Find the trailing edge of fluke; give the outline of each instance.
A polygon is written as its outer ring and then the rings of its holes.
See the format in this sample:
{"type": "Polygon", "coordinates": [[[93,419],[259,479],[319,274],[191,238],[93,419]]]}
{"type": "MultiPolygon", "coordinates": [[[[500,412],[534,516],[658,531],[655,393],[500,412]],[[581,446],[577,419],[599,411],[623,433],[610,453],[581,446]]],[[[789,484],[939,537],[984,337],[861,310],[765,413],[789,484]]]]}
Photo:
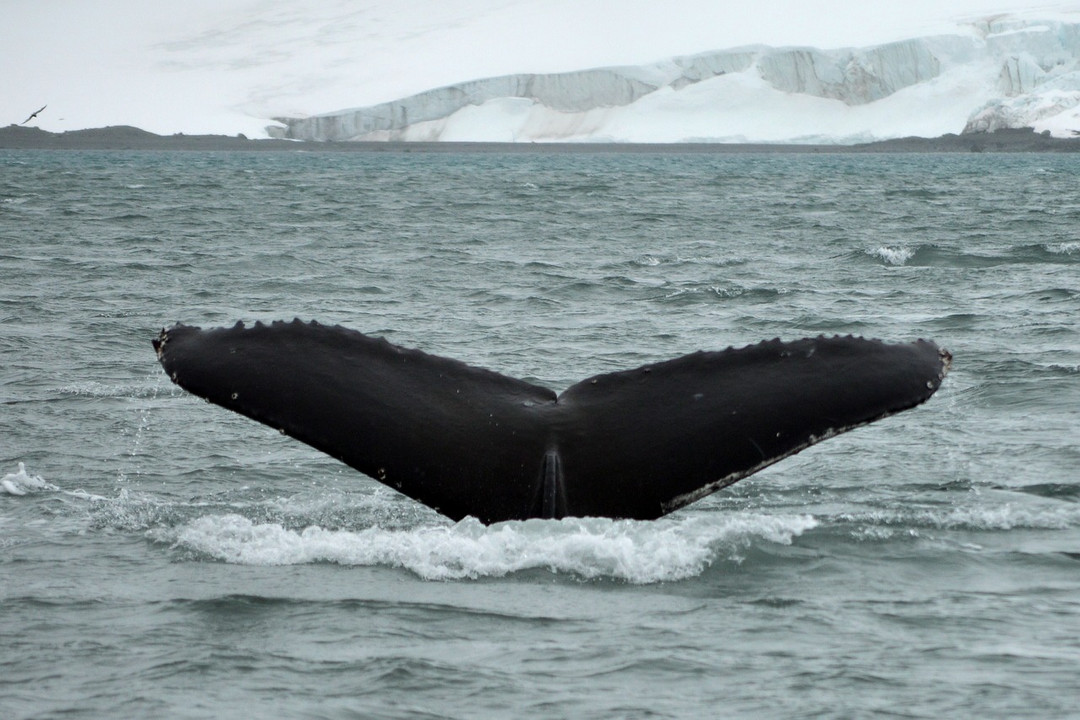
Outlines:
{"type": "Polygon", "coordinates": [[[214,403],[281,430],[451,518],[475,517],[485,523],[540,517],[593,516],[654,520],[824,439],[923,403],[939,388],[952,357],[930,341],[896,345],[852,336],[764,342],[738,349],[693,353],[676,359],[585,379],[560,393],[461,362],[402,347],[341,327],[295,321],[204,330],[179,324],[152,341],[166,373],[179,386],[214,403]]]}

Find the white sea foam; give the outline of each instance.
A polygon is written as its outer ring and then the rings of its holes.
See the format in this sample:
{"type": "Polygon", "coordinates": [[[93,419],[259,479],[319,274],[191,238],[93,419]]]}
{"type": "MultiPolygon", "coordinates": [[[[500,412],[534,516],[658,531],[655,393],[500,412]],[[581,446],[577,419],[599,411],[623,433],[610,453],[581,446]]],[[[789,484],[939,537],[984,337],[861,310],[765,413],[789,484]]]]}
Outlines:
{"type": "Polygon", "coordinates": [[[901,266],[913,257],[915,252],[913,249],[904,247],[893,248],[886,246],[882,246],[872,250],[867,250],[867,254],[882,260],[887,264],[901,266]]]}
{"type": "Polygon", "coordinates": [[[237,514],[203,516],[161,537],[177,545],[227,562],[261,565],[278,565],[329,562],[351,565],[383,565],[408,569],[424,579],[439,580],[502,576],[522,570],[542,569],[589,578],[610,577],[633,583],[674,581],[696,576],[718,558],[738,559],[741,551],[755,542],[790,544],[795,537],[817,525],[815,518],[806,515],[780,516],[736,512],[731,515],[669,519],[652,522],[620,521],[596,518],[571,518],[558,521],[532,520],[485,526],[470,518],[451,526],[427,526],[403,530],[374,527],[358,531],[325,529],[314,526],[296,532],[276,524],[260,524],[237,514]]]}
{"type": "Polygon", "coordinates": [[[83,499],[94,500],[105,500],[103,496],[96,495],[80,490],[68,491],[46,481],[42,477],[28,473],[23,462],[19,462],[17,472],[4,475],[0,480],[0,494],[6,494],[16,496],[22,496],[40,492],[56,492],[83,499]]]}
{"type": "Polygon", "coordinates": [[[27,473],[24,462],[19,462],[17,472],[4,475],[0,480],[0,488],[6,493],[12,495],[23,495],[44,490],[59,490],[54,486],[48,483],[39,476],[27,473]]]}
{"type": "Polygon", "coordinates": [[[1046,245],[1046,250],[1051,253],[1069,255],[1080,253],[1080,241],[1071,241],[1046,245]]]}
{"type": "Polygon", "coordinates": [[[1062,503],[1031,505],[1006,503],[992,506],[954,506],[939,508],[905,508],[876,510],[838,515],[835,519],[845,523],[855,523],[863,526],[856,533],[859,537],[891,536],[890,529],[916,534],[920,528],[948,530],[1004,531],[1016,529],[1034,529],[1057,530],[1080,526],[1080,506],[1062,503]]]}

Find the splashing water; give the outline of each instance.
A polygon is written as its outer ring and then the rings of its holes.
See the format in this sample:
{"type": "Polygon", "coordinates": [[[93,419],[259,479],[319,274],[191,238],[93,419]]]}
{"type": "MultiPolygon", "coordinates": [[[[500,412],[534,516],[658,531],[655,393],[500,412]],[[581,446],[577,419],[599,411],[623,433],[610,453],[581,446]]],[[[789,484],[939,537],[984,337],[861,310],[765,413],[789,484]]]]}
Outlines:
{"type": "Polygon", "coordinates": [[[872,250],[868,250],[866,254],[879,258],[889,265],[902,266],[915,255],[915,251],[909,248],[903,247],[894,248],[886,246],[882,246],[872,250]]]}
{"type": "Polygon", "coordinates": [[[0,481],[0,486],[6,494],[21,496],[33,492],[45,490],[55,491],[60,489],[46,482],[39,476],[27,474],[24,462],[19,462],[17,472],[6,474],[0,481]]]}
{"type": "Polygon", "coordinates": [[[485,526],[470,517],[454,525],[390,530],[374,526],[360,531],[328,530],[315,526],[296,531],[275,523],[260,524],[238,514],[202,516],[176,529],[152,533],[157,539],[228,562],[257,565],[285,565],[326,562],[348,565],[385,565],[408,569],[424,579],[439,580],[503,576],[528,569],[547,569],[554,573],[569,573],[585,578],[610,577],[637,584],[680,580],[698,575],[719,556],[737,560],[739,551],[758,540],[785,545],[818,523],[807,515],[779,516],[739,512],[731,515],[687,518],[649,522],[587,518],[514,521],[485,526]]]}

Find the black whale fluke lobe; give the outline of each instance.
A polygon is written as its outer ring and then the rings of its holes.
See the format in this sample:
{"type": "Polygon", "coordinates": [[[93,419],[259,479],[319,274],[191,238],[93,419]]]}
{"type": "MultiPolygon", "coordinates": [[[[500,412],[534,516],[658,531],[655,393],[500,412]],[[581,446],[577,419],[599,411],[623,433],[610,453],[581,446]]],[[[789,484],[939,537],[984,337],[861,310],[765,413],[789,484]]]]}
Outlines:
{"type": "Polygon", "coordinates": [[[853,337],[819,337],[786,342],[772,340],[737,349],[695,353],[640,368],[588,378],[561,393],[447,358],[397,346],[350,329],[297,321],[205,330],[180,324],[163,331],[153,342],[168,377],[191,393],[275,428],[322,451],[455,520],[471,515],[483,522],[576,516],[654,520],[824,439],[921,404],[938,389],[952,357],[930,341],[896,344],[853,337]]]}

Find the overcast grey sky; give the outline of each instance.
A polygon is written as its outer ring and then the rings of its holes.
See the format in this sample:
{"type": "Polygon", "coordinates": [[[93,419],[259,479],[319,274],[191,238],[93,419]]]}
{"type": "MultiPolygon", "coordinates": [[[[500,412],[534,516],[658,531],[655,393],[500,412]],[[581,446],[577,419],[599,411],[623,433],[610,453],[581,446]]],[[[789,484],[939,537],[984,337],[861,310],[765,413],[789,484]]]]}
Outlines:
{"type": "Polygon", "coordinates": [[[115,124],[132,124],[159,132],[257,132],[268,115],[307,113],[375,103],[466,79],[507,73],[564,71],[611,64],[642,64],[666,57],[753,43],[830,47],[871,44],[956,28],[956,21],[1015,9],[1049,16],[1080,9],[1080,2],[961,0],[904,0],[897,2],[838,0],[675,0],[663,4],[650,0],[262,0],[150,2],[142,0],[0,0],[0,90],[5,116],[0,123],[19,122],[45,102],[50,107],[34,122],[51,131],[115,124]]]}

